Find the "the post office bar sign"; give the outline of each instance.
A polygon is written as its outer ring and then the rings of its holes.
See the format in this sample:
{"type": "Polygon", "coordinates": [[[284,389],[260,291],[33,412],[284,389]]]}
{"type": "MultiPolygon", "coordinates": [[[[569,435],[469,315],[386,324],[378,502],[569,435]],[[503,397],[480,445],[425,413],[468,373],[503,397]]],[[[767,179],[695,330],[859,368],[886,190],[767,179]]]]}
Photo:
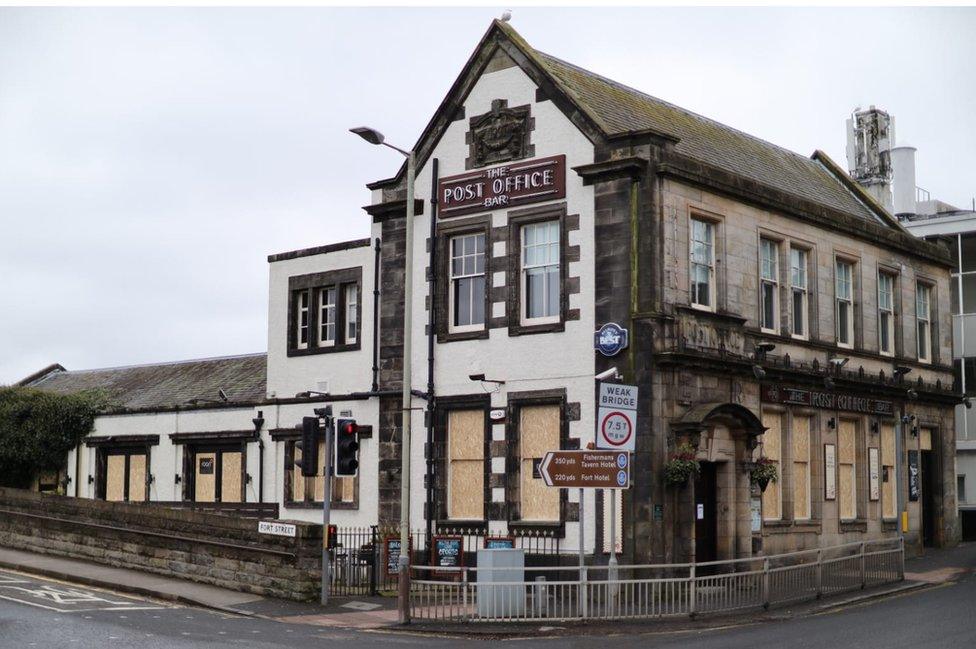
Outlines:
{"type": "Polygon", "coordinates": [[[566,182],[565,175],[565,154],[494,167],[442,178],[438,182],[439,215],[444,218],[481,211],[510,207],[548,200],[557,200],[565,197],[566,182]]]}
{"type": "Polygon", "coordinates": [[[773,385],[763,385],[761,393],[763,402],[798,405],[829,410],[841,410],[883,416],[893,416],[895,411],[893,402],[884,400],[860,397],[849,394],[838,394],[824,391],[792,388],[773,385]]]}

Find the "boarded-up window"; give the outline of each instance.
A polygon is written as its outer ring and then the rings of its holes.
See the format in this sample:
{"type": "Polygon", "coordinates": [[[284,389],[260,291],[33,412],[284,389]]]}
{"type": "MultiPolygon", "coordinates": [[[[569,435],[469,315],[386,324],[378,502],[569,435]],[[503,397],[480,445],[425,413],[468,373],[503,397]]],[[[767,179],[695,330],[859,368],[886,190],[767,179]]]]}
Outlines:
{"type": "Polygon", "coordinates": [[[558,522],[560,518],[560,489],[548,487],[534,469],[541,461],[547,451],[560,449],[560,407],[556,405],[522,406],[519,416],[520,495],[521,505],[521,519],[525,521],[540,522],[558,522]]]}
{"type": "Polygon", "coordinates": [[[838,433],[838,462],[839,484],[839,512],[841,520],[851,520],[856,518],[857,514],[856,462],[856,437],[857,425],[855,421],[849,420],[841,420],[838,433]]]}
{"type": "Polygon", "coordinates": [[[242,453],[238,452],[223,452],[221,455],[221,502],[230,503],[236,503],[241,502],[242,488],[242,453]]]}
{"type": "Polygon", "coordinates": [[[125,501],[125,473],[126,455],[108,455],[106,463],[106,486],[105,497],[107,501],[125,501]]]}
{"type": "MultiPolygon", "coordinates": [[[[293,464],[285,469],[291,472],[290,489],[290,493],[287,495],[289,500],[296,502],[301,502],[305,500],[305,479],[301,472],[301,468],[295,463],[300,463],[302,456],[302,450],[292,442],[291,444],[293,464]]],[[[287,461],[287,453],[286,455],[286,463],[287,461]]]]}
{"type": "Polygon", "coordinates": [[[141,502],[146,500],[146,455],[142,454],[133,454],[128,456],[129,460],[128,501],[141,502]]]}
{"type": "Polygon", "coordinates": [[[479,409],[449,411],[447,420],[448,502],[448,518],[455,520],[483,520],[485,516],[484,490],[485,480],[484,456],[485,434],[484,411],[479,409]]]}
{"type": "Polygon", "coordinates": [[[217,454],[214,452],[198,453],[195,456],[195,481],[194,483],[195,501],[200,502],[214,502],[216,499],[216,472],[217,454]]]}
{"type": "Polygon", "coordinates": [[[882,514],[883,518],[892,519],[897,518],[897,486],[895,466],[895,429],[893,424],[886,423],[881,426],[881,450],[882,514]]]}
{"type": "Polygon", "coordinates": [[[922,451],[932,451],[932,430],[928,428],[921,428],[919,434],[919,449],[922,451]]]}
{"type": "MultiPolygon", "coordinates": [[[[356,477],[333,477],[332,483],[331,502],[336,503],[351,503],[355,502],[356,477]]],[[[319,475],[312,479],[314,485],[312,498],[315,502],[322,503],[324,496],[324,475],[328,466],[325,455],[325,445],[323,440],[318,443],[318,459],[319,475]]],[[[296,447],[294,451],[296,461],[301,459],[301,450],[296,447]]],[[[298,501],[303,500],[304,495],[302,491],[298,491],[298,497],[294,499],[298,501]]],[[[300,468],[296,467],[297,475],[301,478],[300,468]]]]}
{"type": "Polygon", "coordinates": [[[793,464],[793,503],[794,519],[801,520],[811,518],[811,497],[810,493],[811,475],[810,455],[811,451],[811,432],[810,417],[802,416],[793,417],[792,438],[793,464]]]}
{"type": "Polygon", "coordinates": [[[767,429],[762,438],[761,453],[776,466],[780,479],[775,482],[770,482],[763,493],[762,500],[763,520],[780,520],[782,516],[782,493],[781,489],[782,463],[782,441],[783,415],[776,413],[766,413],[762,414],[762,423],[767,429]]]}

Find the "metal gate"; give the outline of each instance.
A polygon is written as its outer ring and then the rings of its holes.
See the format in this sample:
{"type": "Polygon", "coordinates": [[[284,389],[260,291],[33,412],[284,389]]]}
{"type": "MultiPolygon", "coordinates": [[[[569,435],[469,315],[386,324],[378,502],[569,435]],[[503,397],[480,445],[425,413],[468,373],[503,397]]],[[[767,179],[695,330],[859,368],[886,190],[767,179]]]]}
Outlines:
{"type": "Polygon", "coordinates": [[[329,555],[331,570],[331,593],[335,596],[367,596],[377,594],[377,572],[379,545],[376,526],[357,528],[338,528],[329,555]]]}

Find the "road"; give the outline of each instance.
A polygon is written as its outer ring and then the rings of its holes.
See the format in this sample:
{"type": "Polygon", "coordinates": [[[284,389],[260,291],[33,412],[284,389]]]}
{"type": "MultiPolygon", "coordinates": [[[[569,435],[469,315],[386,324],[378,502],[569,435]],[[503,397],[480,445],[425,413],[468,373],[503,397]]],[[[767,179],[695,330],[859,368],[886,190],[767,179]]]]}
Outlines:
{"type": "MultiPolygon", "coordinates": [[[[247,646],[256,649],[334,647],[486,647],[486,640],[385,632],[351,631],[234,616],[128,596],[0,570],[0,649],[47,648],[109,649],[113,647],[136,647],[143,649],[225,648],[247,646]]],[[[694,647],[698,649],[752,649],[769,645],[796,648],[834,647],[955,649],[976,646],[976,573],[971,571],[951,583],[826,613],[722,628],[661,633],[651,624],[636,632],[616,632],[617,627],[572,632],[572,636],[554,637],[532,626],[525,626],[526,637],[505,641],[509,644],[534,647],[605,649],[620,647],[694,647]]],[[[976,547],[965,554],[969,568],[976,568],[976,547]]]]}

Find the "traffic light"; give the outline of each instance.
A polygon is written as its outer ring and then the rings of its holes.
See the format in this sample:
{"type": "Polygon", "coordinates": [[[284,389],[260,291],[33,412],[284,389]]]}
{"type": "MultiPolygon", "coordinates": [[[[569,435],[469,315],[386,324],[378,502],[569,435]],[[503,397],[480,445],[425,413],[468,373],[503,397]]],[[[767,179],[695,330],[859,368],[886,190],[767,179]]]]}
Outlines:
{"type": "Polygon", "coordinates": [[[327,549],[333,549],[337,548],[338,544],[338,539],[337,541],[338,534],[337,525],[333,524],[330,524],[327,529],[327,549]]]}
{"type": "Polygon", "coordinates": [[[338,419],[336,425],[335,452],[334,473],[335,477],[353,477],[357,475],[359,466],[358,457],[359,446],[358,441],[358,425],[354,419],[338,419]]]}
{"type": "Polygon", "coordinates": [[[304,417],[301,426],[301,439],[295,442],[295,448],[301,452],[301,460],[295,460],[295,465],[301,468],[302,477],[313,477],[318,475],[318,444],[320,436],[320,427],[318,417],[304,417]]]}

